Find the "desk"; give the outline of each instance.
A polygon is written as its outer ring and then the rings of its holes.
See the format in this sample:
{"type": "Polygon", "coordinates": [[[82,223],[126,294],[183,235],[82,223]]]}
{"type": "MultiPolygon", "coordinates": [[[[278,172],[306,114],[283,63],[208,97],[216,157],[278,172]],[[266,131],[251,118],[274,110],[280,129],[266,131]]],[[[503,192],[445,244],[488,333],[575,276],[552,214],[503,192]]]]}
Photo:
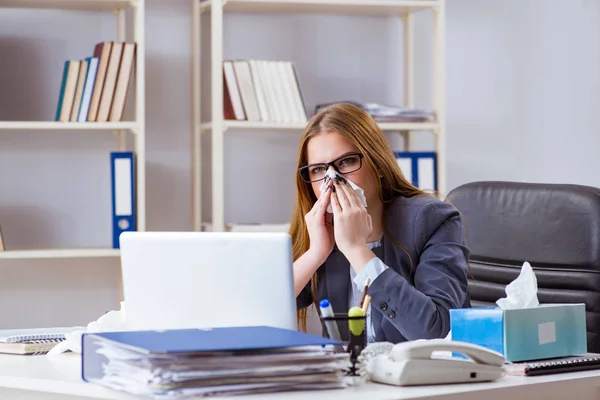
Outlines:
{"type": "MultiPolygon", "coordinates": [[[[227,398],[231,400],[304,400],[309,396],[323,400],[405,400],[409,399],[456,400],[483,399],[487,400],[506,399],[575,399],[579,400],[600,399],[600,370],[586,372],[551,375],[540,377],[517,377],[507,376],[498,382],[418,387],[398,387],[368,383],[347,389],[312,392],[295,392],[248,396],[238,396],[227,398]]],[[[134,400],[147,399],[120,393],[94,384],[83,382],[80,377],[80,358],[77,354],[69,353],[51,357],[43,356],[0,355],[0,399],[23,400],[41,399],[48,400],[76,400],[89,399],[134,400]]]]}

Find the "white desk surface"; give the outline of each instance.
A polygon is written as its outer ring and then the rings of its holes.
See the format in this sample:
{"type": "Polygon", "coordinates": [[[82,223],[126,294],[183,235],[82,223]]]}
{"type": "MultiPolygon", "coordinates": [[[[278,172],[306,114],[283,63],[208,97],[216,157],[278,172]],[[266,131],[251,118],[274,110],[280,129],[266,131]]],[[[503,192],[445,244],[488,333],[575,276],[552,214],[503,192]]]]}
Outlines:
{"type": "MultiPolygon", "coordinates": [[[[369,383],[346,389],[321,391],[279,393],[264,395],[242,396],[229,397],[233,400],[243,400],[274,399],[296,400],[305,399],[309,396],[325,400],[336,399],[352,400],[433,399],[476,399],[485,398],[485,400],[526,398],[531,399],[557,399],[561,398],[600,399],[600,370],[583,372],[551,375],[537,377],[520,377],[506,376],[497,382],[415,387],[398,387],[369,383]]],[[[80,373],[80,356],[72,353],[55,356],[40,355],[36,356],[0,355],[0,398],[37,399],[41,398],[74,399],[78,398],[123,400],[140,399],[140,397],[132,396],[82,381],[80,373]],[[12,397],[5,397],[8,393],[12,397]]]]}

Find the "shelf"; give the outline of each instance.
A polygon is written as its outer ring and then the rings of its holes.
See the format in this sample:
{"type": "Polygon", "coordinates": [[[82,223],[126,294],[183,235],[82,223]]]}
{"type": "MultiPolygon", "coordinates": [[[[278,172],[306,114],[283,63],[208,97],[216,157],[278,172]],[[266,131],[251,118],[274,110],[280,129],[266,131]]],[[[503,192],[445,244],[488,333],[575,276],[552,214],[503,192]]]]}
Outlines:
{"type": "MultiPolygon", "coordinates": [[[[290,228],[290,223],[281,223],[279,224],[267,223],[255,224],[225,224],[225,232],[282,232],[287,233],[290,228]]],[[[209,232],[213,230],[211,223],[207,222],[201,224],[203,230],[209,232]]]]}
{"type": "Polygon", "coordinates": [[[48,9],[76,10],[87,11],[112,11],[118,9],[127,8],[135,3],[131,0],[0,0],[0,8],[25,8],[48,9]]]}
{"type": "MultiPolygon", "coordinates": [[[[403,135],[403,150],[412,151],[414,147],[412,131],[418,136],[422,133],[432,135],[434,151],[438,153],[438,162],[436,172],[439,192],[446,193],[446,129],[445,94],[446,78],[444,68],[445,62],[446,0],[191,0],[192,83],[190,89],[193,109],[191,134],[192,178],[192,230],[197,231],[207,227],[202,222],[202,212],[203,164],[203,147],[201,135],[205,133],[212,134],[211,143],[207,150],[210,155],[211,216],[212,228],[216,231],[230,230],[225,217],[226,189],[223,165],[226,159],[224,136],[229,130],[240,131],[240,135],[272,132],[284,135],[297,135],[306,129],[307,122],[293,123],[228,120],[223,120],[223,97],[227,90],[222,68],[228,25],[223,19],[229,13],[252,15],[257,14],[275,18],[286,15],[361,16],[388,18],[394,17],[402,20],[402,33],[397,41],[402,55],[403,94],[400,102],[409,108],[415,108],[416,79],[415,72],[417,65],[415,58],[415,24],[417,19],[413,14],[418,12],[430,18],[431,47],[433,100],[430,106],[434,121],[397,123],[389,122],[378,122],[379,128],[386,133],[403,135]],[[208,49],[202,50],[204,39],[202,13],[211,12],[208,49]],[[202,63],[203,57],[211,57],[208,84],[204,77],[202,63]],[[205,94],[210,96],[207,109],[203,107],[205,94]],[[202,121],[203,114],[207,116],[206,121],[202,121]],[[212,114],[204,113],[210,109],[212,114]]],[[[337,47],[334,41],[332,49],[337,47]]]]}
{"type": "Polygon", "coordinates": [[[32,131],[39,130],[108,130],[112,131],[117,130],[129,130],[136,131],[137,123],[133,122],[109,122],[105,123],[95,122],[67,122],[45,121],[0,121],[0,130],[28,130],[32,131]]]}
{"type": "MultiPolygon", "coordinates": [[[[302,130],[306,127],[306,123],[285,123],[263,122],[235,121],[229,120],[231,121],[224,121],[223,125],[225,129],[236,129],[259,130],[302,130]]],[[[378,124],[381,129],[385,131],[419,131],[417,130],[429,131],[437,129],[438,125],[432,122],[427,122],[425,123],[380,123],[378,124]]],[[[211,121],[200,125],[201,131],[212,130],[212,125],[211,121]]]]}
{"type": "MultiPolygon", "coordinates": [[[[395,16],[438,7],[438,0],[282,0],[278,1],[268,0],[227,0],[224,6],[224,11],[238,13],[281,13],[304,14],[327,14],[373,16],[395,16]]],[[[200,2],[200,10],[209,10],[212,4],[209,0],[200,2]]]]}
{"type": "Polygon", "coordinates": [[[38,259],[61,258],[92,258],[115,257],[119,257],[120,253],[119,249],[107,248],[101,248],[95,249],[49,249],[27,250],[9,250],[0,252],[0,260],[7,259],[38,259]]]}

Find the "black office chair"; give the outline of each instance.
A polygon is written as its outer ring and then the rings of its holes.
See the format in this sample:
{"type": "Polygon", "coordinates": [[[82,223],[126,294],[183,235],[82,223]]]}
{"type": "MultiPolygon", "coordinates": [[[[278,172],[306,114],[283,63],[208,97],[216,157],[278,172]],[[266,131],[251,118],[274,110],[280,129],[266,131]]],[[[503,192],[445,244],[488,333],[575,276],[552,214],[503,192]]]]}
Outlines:
{"type": "Polygon", "coordinates": [[[448,200],[461,212],[466,230],[467,244],[471,251],[469,288],[473,306],[490,305],[505,296],[505,286],[517,277],[524,261],[529,261],[536,274],[538,285],[538,298],[541,303],[585,303],[587,328],[588,352],[600,352],[600,189],[586,186],[562,184],[542,184],[507,182],[473,182],[456,188],[449,193],[448,200]]]}

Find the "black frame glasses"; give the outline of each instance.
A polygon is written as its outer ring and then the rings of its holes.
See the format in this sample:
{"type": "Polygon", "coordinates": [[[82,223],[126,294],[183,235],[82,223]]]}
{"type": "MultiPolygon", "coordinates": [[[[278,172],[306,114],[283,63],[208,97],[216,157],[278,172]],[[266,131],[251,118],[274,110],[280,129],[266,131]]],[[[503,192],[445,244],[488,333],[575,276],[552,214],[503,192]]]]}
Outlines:
{"type": "Polygon", "coordinates": [[[329,162],[325,163],[317,163],[309,164],[298,169],[298,172],[303,181],[308,183],[322,181],[326,176],[325,174],[322,178],[311,180],[309,176],[309,168],[317,166],[321,166],[324,168],[324,172],[328,170],[330,166],[334,168],[337,172],[343,175],[352,173],[357,171],[362,168],[364,155],[360,153],[356,152],[357,153],[349,153],[341,156],[329,162]],[[353,156],[359,156],[359,164],[357,168],[350,171],[340,172],[339,166],[336,164],[340,161],[353,156]]]}

